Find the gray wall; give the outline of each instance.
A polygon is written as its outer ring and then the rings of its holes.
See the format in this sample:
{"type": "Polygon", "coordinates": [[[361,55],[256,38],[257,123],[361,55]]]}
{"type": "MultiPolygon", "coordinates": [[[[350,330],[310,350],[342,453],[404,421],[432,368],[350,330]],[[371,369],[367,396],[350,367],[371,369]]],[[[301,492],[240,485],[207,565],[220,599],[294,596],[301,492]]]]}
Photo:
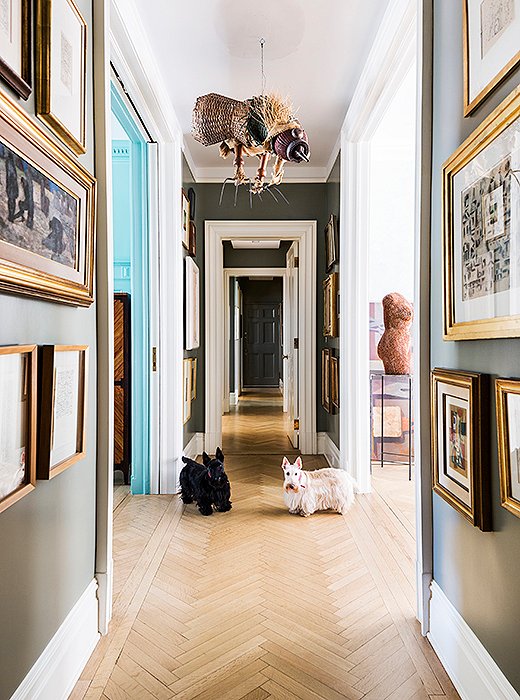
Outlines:
{"type": "MultiPolygon", "coordinates": [[[[317,268],[318,272],[316,283],[317,289],[317,377],[318,393],[317,431],[327,431],[329,416],[321,406],[321,341],[323,310],[322,280],[325,275],[324,229],[328,219],[327,191],[328,185],[324,183],[298,184],[290,183],[282,185],[284,194],[289,200],[289,206],[282,199],[276,202],[268,195],[264,195],[262,202],[255,196],[251,208],[246,190],[240,191],[236,207],[234,204],[233,187],[227,186],[221,207],[219,203],[221,184],[204,184],[192,185],[197,193],[197,201],[195,221],[198,233],[197,254],[197,263],[201,270],[201,319],[204,319],[204,220],[317,220],[318,250],[317,268]]],[[[204,378],[204,323],[201,321],[201,347],[198,352],[198,398],[192,405],[192,418],[185,427],[184,444],[186,445],[194,433],[204,431],[205,412],[203,382],[204,378]]]]}
{"type": "MultiPolygon", "coordinates": [[[[38,481],[36,489],[0,515],[0,549],[2,553],[0,579],[0,699],[9,698],[24,678],[94,576],[95,533],[96,407],[96,317],[95,304],[88,309],[78,309],[57,304],[0,294],[0,344],[88,344],[90,348],[90,362],[87,431],[87,456],[50,482],[38,481]]],[[[93,169],[92,89],[91,44],[89,41],[87,95],[88,153],[80,159],[87,168],[93,169]]],[[[90,0],[78,0],[79,8],[90,27],[92,21],[90,0]]],[[[35,114],[33,98],[21,105],[31,114],[35,114]]]]}
{"type": "MultiPolygon", "coordinates": [[[[484,434],[491,447],[492,499],[493,505],[493,533],[483,533],[469,524],[438,496],[433,495],[434,537],[434,578],[492,656],[516,690],[520,692],[519,644],[520,640],[520,601],[518,585],[520,578],[520,520],[500,506],[497,442],[495,424],[495,403],[493,396],[491,408],[492,423],[484,434]]],[[[447,342],[442,341],[442,310],[439,301],[442,297],[441,224],[441,165],[461,143],[520,81],[518,69],[470,118],[463,119],[462,48],[462,3],[451,0],[434,0],[433,178],[432,197],[431,316],[431,365],[443,367],[477,371],[505,377],[520,376],[520,339],[447,342]]]]}
{"type": "Polygon", "coordinates": [[[224,256],[224,267],[278,267],[285,268],[286,264],[286,255],[291,245],[291,241],[281,241],[279,249],[261,249],[257,250],[247,249],[234,249],[230,241],[223,242],[224,256]]]}

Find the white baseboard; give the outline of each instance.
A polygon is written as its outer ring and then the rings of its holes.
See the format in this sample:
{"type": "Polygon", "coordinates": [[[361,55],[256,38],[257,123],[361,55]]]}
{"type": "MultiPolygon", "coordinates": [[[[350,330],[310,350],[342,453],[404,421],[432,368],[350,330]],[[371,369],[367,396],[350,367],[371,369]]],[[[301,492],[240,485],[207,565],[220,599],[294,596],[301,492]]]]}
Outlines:
{"type": "Polygon", "coordinates": [[[235,406],[238,404],[239,396],[238,392],[230,392],[230,396],[229,400],[230,406],[235,406]]]}
{"type": "Polygon", "coordinates": [[[187,445],[184,447],[183,454],[190,459],[194,459],[204,451],[204,433],[195,433],[187,445]]]}
{"type": "Polygon", "coordinates": [[[427,636],[451,679],[462,700],[519,700],[520,696],[511,685],[483,645],[448,599],[436,582],[432,581],[431,587],[430,616],[430,630],[427,636]]]}
{"type": "Polygon", "coordinates": [[[328,433],[322,432],[318,434],[318,453],[323,454],[331,467],[337,468],[341,468],[340,450],[331,439],[328,433]]]}
{"type": "Polygon", "coordinates": [[[98,620],[97,581],[93,580],[69,613],[62,624],[10,700],[66,700],[72,691],[100,637],[98,630],[98,620]]]}

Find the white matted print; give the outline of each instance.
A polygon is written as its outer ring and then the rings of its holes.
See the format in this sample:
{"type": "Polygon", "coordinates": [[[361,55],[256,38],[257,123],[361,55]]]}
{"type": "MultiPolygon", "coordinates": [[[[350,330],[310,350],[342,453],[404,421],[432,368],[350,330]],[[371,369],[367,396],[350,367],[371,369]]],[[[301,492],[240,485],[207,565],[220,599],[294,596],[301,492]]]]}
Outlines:
{"type": "Polygon", "coordinates": [[[520,0],[464,0],[465,76],[465,115],[470,114],[517,64],[520,60],[520,0]]]}
{"type": "Polygon", "coordinates": [[[30,0],[0,0],[0,77],[14,89],[21,98],[27,99],[31,93],[30,76],[30,40],[31,36],[30,5],[30,0]]]}
{"type": "Polygon", "coordinates": [[[509,393],[507,396],[508,436],[508,441],[510,465],[511,493],[512,497],[520,503],[520,394],[509,393]]]}
{"type": "Polygon", "coordinates": [[[520,518],[520,380],[508,379],[496,379],[496,399],[497,423],[501,500],[502,506],[515,515],[520,518]]]}
{"type": "Polygon", "coordinates": [[[183,424],[186,424],[190,420],[191,416],[192,386],[192,362],[191,358],[185,358],[183,361],[183,424]]]}
{"type": "Polygon", "coordinates": [[[471,509],[472,503],[471,482],[469,476],[469,472],[471,461],[470,449],[469,392],[468,388],[458,387],[446,383],[438,382],[438,435],[442,441],[439,445],[438,457],[439,461],[438,474],[439,484],[448,490],[459,500],[471,509]]]}
{"type": "Polygon", "coordinates": [[[81,357],[77,352],[67,351],[56,354],[56,358],[54,370],[54,387],[52,428],[52,439],[50,461],[51,469],[76,453],[77,446],[78,430],[80,372],[80,365],[81,357]]]}
{"type": "Polygon", "coordinates": [[[200,344],[200,272],[198,267],[191,257],[185,257],[185,349],[188,350],[198,348],[200,344]]]}

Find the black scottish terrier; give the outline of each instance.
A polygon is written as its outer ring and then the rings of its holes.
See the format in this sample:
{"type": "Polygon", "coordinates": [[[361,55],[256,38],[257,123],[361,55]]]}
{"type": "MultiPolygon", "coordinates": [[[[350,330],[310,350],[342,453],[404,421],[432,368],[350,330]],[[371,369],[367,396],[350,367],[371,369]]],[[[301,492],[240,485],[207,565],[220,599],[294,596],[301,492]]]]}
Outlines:
{"type": "Polygon", "coordinates": [[[230,483],[224,469],[224,455],[221,449],[217,448],[215,458],[211,459],[204,451],[202,464],[183,456],[182,459],[185,464],[180,474],[181,496],[183,503],[190,504],[195,501],[202,515],[212,515],[214,506],[219,513],[229,511],[232,507],[230,499],[230,483]]]}

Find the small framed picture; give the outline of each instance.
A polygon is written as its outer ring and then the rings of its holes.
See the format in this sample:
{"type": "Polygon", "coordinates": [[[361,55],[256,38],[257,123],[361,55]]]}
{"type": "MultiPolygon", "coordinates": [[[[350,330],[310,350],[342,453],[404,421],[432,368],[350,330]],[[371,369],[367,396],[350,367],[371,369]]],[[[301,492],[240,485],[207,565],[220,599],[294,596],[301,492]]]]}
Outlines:
{"type": "Polygon", "coordinates": [[[185,350],[191,350],[199,347],[200,343],[200,271],[194,260],[190,257],[186,257],[185,264],[185,350]]]}
{"type": "Polygon", "coordinates": [[[192,381],[192,363],[191,358],[185,358],[183,361],[183,424],[185,424],[191,419],[192,381]]]}
{"type": "Polygon", "coordinates": [[[322,351],[322,364],[321,385],[322,405],[325,411],[330,413],[332,409],[330,390],[331,383],[330,379],[331,373],[331,354],[330,349],[324,348],[322,351]]]}
{"type": "Polygon", "coordinates": [[[471,114],[520,62],[520,0],[463,0],[464,76],[464,116],[471,114]]]}
{"type": "Polygon", "coordinates": [[[444,332],[446,340],[463,340],[520,336],[519,258],[516,252],[520,245],[520,228],[517,223],[520,204],[520,87],[517,87],[454,153],[443,166],[443,254],[444,276],[444,332]]]}
{"type": "Polygon", "coordinates": [[[190,219],[189,226],[189,241],[188,252],[190,256],[195,257],[197,248],[196,227],[194,222],[190,219]]]}
{"type": "Polygon", "coordinates": [[[87,31],[87,25],[73,0],[36,0],[37,13],[36,32],[36,110],[39,117],[56,133],[59,138],[77,154],[86,153],[86,127],[85,123],[87,31]]]}
{"type": "Polygon", "coordinates": [[[337,312],[338,306],[337,302],[338,294],[338,273],[331,273],[323,282],[324,304],[324,315],[323,336],[328,337],[338,337],[338,316],[337,312]]]}
{"type": "Polygon", "coordinates": [[[198,362],[197,358],[191,358],[191,400],[194,401],[197,397],[197,368],[198,362]]]}
{"type": "Polygon", "coordinates": [[[335,356],[331,356],[331,391],[330,389],[332,407],[335,412],[339,410],[339,358],[335,356]]]}
{"type": "Polygon", "coordinates": [[[188,198],[186,193],[183,188],[181,201],[182,205],[181,214],[182,236],[182,242],[184,247],[189,251],[190,247],[190,206],[188,198]]]}
{"type": "Polygon", "coordinates": [[[41,389],[39,453],[37,473],[38,479],[50,479],[59,474],[84,457],[86,453],[87,383],[88,366],[88,346],[80,345],[48,345],[41,348],[41,389]]]}
{"type": "Polygon", "coordinates": [[[488,376],[477,373],[439,369],[434,369],[431,376],[432,427],[433,490],[477,528],[489,532],[491,524],[489,459],[486,450],[489,441],[483,438],[482,431],[487,432],[488,376]]]}
{"type": "Polygon", "coordinates": [[[502,506],[520,518],[520,380],[497,379],[495,384],[496,390],[496,404],[498,443],[501,501],[502,506]]]}
{"type": "Polygon", "coordinates": [[[2,399],[0,403],[0,512],[4,511],[26,495],[36,487],[36,458],[37,446],[36,442],[37,418],[37,347],[33,345],[0,347],[0,395],[2,399]]]}
{"type": "Polygon", "coordinates": [[[337,217],[333,214],[331,214],[327,225],[325,229],[326,264],[327,271],[330,272],[332,268],[338,261],[338,247],[337,224],[337,217]]]}
{"type": "Polygon", "coordinates": [[[23,99],[28,99],[32,91],[31,82],[31,29],[32,23],[31,10],[32,0],[0,0],[0,78],[7,84],[23,99]]]}

